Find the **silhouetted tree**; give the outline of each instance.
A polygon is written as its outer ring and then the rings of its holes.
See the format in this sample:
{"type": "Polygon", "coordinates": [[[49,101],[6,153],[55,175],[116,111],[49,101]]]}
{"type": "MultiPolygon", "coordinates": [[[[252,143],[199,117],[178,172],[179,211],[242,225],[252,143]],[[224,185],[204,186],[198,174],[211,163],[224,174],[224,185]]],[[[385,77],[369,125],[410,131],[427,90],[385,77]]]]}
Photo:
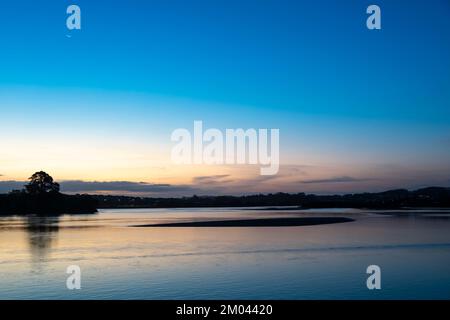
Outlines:
{"type": "Polygon", "coordinates": [[[53,179],[50,175],[43,171],[40,171],[35,173],[29,178],[30,182],[25,186],[26,192],[30,194],[39,194],[54,193],[58,193],[60,189],[59,184],[53,181],[53,179]]]}

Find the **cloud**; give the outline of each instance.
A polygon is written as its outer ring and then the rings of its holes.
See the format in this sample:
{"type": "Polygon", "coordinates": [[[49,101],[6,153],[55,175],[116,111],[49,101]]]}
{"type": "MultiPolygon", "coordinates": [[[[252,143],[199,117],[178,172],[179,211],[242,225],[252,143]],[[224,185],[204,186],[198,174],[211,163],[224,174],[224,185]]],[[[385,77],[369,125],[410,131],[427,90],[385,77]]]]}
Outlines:
{"type": "MultiPolygon", "coordinates": [[[[69,180],[60,182],[61,191],[67,193],[103,193],[128,195],[132,194],[137,195],[158,195],[165,196],[185,194],[192,194],[199,191],[194,186],[184,185],[156,184],[141,182],[119,181],[111,181],[107,182],[95,181],[69,180]]],[[[21,190],[27,182],[23,181],[0,181],[0,193],[7,193],[13,190],[21,190]]]]}
{"type": "MultiPolygon", "coordinates": [[[[287,191],[298,192],[298,179],[306,174],[306,169],[310,169],[312,166],[302,165],[285,165],[280,168],[280,172],[276,175],[270,176],[261,176],[255,173],[260,171],[254,166],[243,173],[238,175],[224,173],[212,175],[201,175],[193,177],[190,182],[177,184],[124,181],[111,181],[57,180],[60,184],[61,188],[61,192],[71,194],[80,193],[122,195],[157,197],[171,197],[199,195],[235,195],[287,191]]],[[[0,181],[0,193],[7,193],[12,190],[23,189],[27,181],[0,181]]]]}
{"type": "Polygon", "coordinates": [[[61,182],[61,191],[66,192],[86,192],[84,193],[93,192],[107,192],[146,193],[160,193],[173,192],[188,191],[191,189],[189,186],[164,184],[156,184],[141,182],[119,181],[111,181],[107,182],[95,181],[70,180],[61,182]]]}
{"type": "Polygon", "coordinates": [[[339,176],[337,177],[328,178],[322,179],[318,179],[306,180],[300,181],[301,183],[310,184],[329,183],[340,183],[355,182],[359,182],[371,180],[372,179],[364,178],[356,178],[348,176],[339,176]]]}
{"type": "Polygon", "coordinates": [[[231,175],[225,174],[222,175],[202,176],[198,176],[193,178],[192,180],[193,184],[202,184],[209,183],[207,184],[216,183],[232,182],[232,180],[228,179],[224,179],[227,178],[231,175]]]}
{"type": "MultiPolygon", "coordinates": [[[[98,181],[66,180],[60,181],[61,188],[61,192],[69,194],[79,193],[120,195],[144,197],[177,197],[197,195],[236,195],[262,193],[277,192],[302,192],[323,193],[352,192],[360,189],[355,184],[364,181],[370,181],[376,179],[364,178],[357,178],[349,176],[334,176],[330,178],[303,180],[299,182],[299,176],[294,174],[292,170],[288,170],[278,175],[270,176],[264,176],[256,175],[244,177],[243,176],[235,177],[229,174],[224,174],[205,176],[195,176],[190,183],[182,184],[155,183],[143,182],[121,181],[98,181]]],[[[7,193],[13,190],[22,189],[27,182],[25,181],[0,181],[0,193],[7,193]]],[[[363,189],[367,189],[366,185],[363,189]]]]}
{"type": "Polygon", "coordinates": [[[9,180],[11,181],[0,181],[0,193],[7,193],[11,191],[12,190],[19,190],[23,188],[26,183],[25,181],[15,181],[9,180]]]}

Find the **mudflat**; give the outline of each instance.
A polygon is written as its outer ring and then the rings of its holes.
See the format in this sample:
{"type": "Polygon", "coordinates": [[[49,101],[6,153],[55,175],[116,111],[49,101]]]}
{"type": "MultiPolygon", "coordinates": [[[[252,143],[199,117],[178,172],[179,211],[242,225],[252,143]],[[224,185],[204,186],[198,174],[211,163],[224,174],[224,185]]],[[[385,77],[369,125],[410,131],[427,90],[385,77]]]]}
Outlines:
{"type": "Polygon", "coordinates": [[[327,224],[341,223],[354,221],[353,219],[342,217],[301,217],[299,218],[272,218],[250,219],[228,220],[195,221],[189,222],[166,223],[162,224],[156,224],[136,225],[132,227],[278,227],[301,226],[305,226],[327,224]]]}

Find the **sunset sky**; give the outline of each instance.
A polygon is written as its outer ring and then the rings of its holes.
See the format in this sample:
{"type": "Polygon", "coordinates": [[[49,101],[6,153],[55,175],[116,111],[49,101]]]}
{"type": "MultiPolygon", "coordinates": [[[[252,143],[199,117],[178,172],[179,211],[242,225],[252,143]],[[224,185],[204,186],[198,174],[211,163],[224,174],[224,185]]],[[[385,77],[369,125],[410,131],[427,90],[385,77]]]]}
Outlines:
{"type": "Polygon", "coordinates": [[[206,0],[30,1],[19,0],[0,4],[0,193],[19,188],[34,171],[45,170],[62,184],[62,191],[159,196],[174,196],[198,194],[234,194],[277,191],[328,193],[375,191],[401,187],[412,189],[431,185],[450,186],[450,2],[446,0],[418,1],[332,1],[240,0],[206,0]],[[194,120],[202,120],[206,128],[279,128],[281,167],[276,176],[259,176],[259,165],[176,165],[171,162],[171,132],[178,128],[192,129],[194,120]],[[382,31],[366,29],[366,6],[376,3],[382,9],[382,31]],[[66,7],[71,4],[80,5],[82,14],[82,30],[66,29],[66,7]]]}

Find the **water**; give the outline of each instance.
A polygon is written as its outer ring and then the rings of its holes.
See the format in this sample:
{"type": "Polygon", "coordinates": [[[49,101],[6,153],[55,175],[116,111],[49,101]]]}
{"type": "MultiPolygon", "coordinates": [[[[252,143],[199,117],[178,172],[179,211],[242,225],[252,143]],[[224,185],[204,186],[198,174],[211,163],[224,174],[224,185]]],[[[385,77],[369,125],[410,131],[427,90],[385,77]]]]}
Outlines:
{"type": "Polygon", "coordinates": [[[0,217],[0,299],[450,299],[450,211],[438,210],[430,215],[420,210],[410,214],[394,211],[380,215],[373,212],[348,209],[333,210],[283,211],[236,209],[126,209],[120,210],[102,210],[97,214],[54,217],[0,217]],[[354,222],[316,226],[244,228],[138,228],[129,226],[143,224],[218,219],[250,218],[280,216],[330,216],[334,215],[354,218],[354,222]],[[380,265],[382,274],[382,290],[368,290],[366,286],[366,267],[373,264],[380,265]],[[67,290],[66,285],[66,268],[70,265],[80,265],[82,272],[81,290],[67,290]]]}

